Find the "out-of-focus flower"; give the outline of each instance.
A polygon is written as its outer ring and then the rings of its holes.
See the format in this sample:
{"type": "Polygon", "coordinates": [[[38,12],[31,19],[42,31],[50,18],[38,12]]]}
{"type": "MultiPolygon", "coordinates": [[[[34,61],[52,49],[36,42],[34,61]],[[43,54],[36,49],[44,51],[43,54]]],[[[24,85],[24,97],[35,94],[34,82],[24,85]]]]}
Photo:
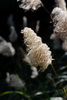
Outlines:
{"type": "Polygon", "coordinates": [[[67,39],[65,39],[62,45],[62,47],[66,52],[67,50],[67,39]]]}
{"type": "Polygon", "coordinates": [[[27,11],[31,9],[34,10],[36,10],[43,5],[41,1],[42,0],[22,0],[20,5],[18,6],[21,8],[22,8],[27,11]]]}
{"type": "Polygon", "coordinates": [[[9,40],[12,42],[16,41],[18,37],[18,34],[17,34],[14,26],[12,26],[11,25],[10,30],[9,40]]]}
{"type": "Polygon", "coordinates": [[[18,3],[20,0],[17,0],[18,3]]]}
{"type": "Polygon", "coordinates": [[[34,94],[36,95],[34,96],[41,95],[44,93],[40,91],[34,94]]]}
{"type": "Polygon", "coordinates": [[[36,23],[35,32],[38,33],[39,31],[40,25],[40,21],[38,19],[36,23]]]}
{"type": "Polygon", "coordinates": [[[11,56],[15,55],[15,50],[11,43],[9,42],[8,42],[0,36],[0,54],[1,54],[8,57],[11,56]]]}
{"type": "Polygon", "coordinates": [[[67,13],[60,8],[58,7],[57,7],[53,9],[52,14],[52,18],[54,26],[54,30],[53,30],[56,35],[56,37],[62,39],[62,40],[66,39],[67,35],[67,13]]]}
{"type": "Polygon", "coordinates": [[[7,24],[9,25],[10,31],[9,40],[12,42],[16,41],[18,37],[18,35],[15,29],[13,18],[13,15],[11,15],[8,17],[7,24]]]}
{"type": "Polygon", "coordinates": [[[23,16],[23,28],[27,27],[27,17],[25,16],[23,16]]]}
{"type": "Polygon", "coordinates": [[[10,86],[15,88],[16,89],[23,88],[25,86],[25,82],[18,77],[17,75],[12,74],[10,75],[7,71],[6,75],[7,75],[6,79],[6,83],[10,86]]]}
{"type": "Polygon", "coordinates": [[[56,4],[56,6],[61,8],[62,10],[66,11],[66,4],[65,0],[55,0],[56,4]]]}
{"type": "Polygon", "coordinates": [[[55,0],[57,4],[57,7],[54,8],[51,14],[53,23],[54,29],[53,31],[57,38],[62,39],[62,40],[66,39],[67,35],[67,13],[65,0],[55,0]]]}
{"type": "Polygon", "coordinates": [[[50,49],[46,44],[42,43],[42,41],[41,37],[37,36],[35,32],[30,28],[26,28],[28,27],[24,28],[25,29],[21,30],[21,32],[24,36],[24,42],[27,47],[27,56],[25,57],[28,57],[30,61],[30,65],[35,66],[41,66],[41,69],[44,70],[48,67],[48,65],[52,63],[52,58],[50,49]]]}
{"type": "Polygon", "coordinates": [[[54,33],[52,34],[51,34],[50,38],[51,40],[56,39],[56,34],[54,33]]]}
{"type": "Polygon", "coordinates": [[[31,67],[32,73],[31,77],[32,79],[37,77],[38,76],[38,72],[36,67],[32,66],[31,67]]]}
{"type": "Polygon", "coordinates": [[[50,100],[65,100],[61,97],[51,97],[50,100]]]}
{"type": "Polygon", "coordinates": [[[67,47],[65,47],[65,44],[67,44],[66,41],[67,43],[67,12],[65,0],[56,0],[57,6],[59,7],[55,7],[53,10],[51,14],[54,28],[53,31],[53,36],[52,34],[50,38],[53,39],[53,38],[56,39],[58,38],[64,41],[63,42],[62,48],[65,50],[67,50],[67,47]]]}

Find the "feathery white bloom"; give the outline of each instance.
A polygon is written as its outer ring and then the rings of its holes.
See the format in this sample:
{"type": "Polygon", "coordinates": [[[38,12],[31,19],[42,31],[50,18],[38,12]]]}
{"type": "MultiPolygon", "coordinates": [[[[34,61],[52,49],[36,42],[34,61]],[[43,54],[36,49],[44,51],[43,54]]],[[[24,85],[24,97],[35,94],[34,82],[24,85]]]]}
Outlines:
{"type": "Polygon", "coordinates": [[[21,8],[22,8],[27,11],[28,10],[32,9],[33,10],[37,10],[40,6],[41,8],[42,4],[41,0],[22,0],[20,5],[18,6],[21,8]]]}
{"type": "Polygon", "coordinates": [[[65,0],[55,0],[57,6],[61,8],[62,10],[66,11],[66,4],[65,0]]]}
{"type": "Polygon", "coordinates": [[[38,47],[37,45],[37,48],[34,48],[29,51],[27,55],[29,58],[32,64],[32,65],[37,66],[43,66],[41,67],[45,70],[48,66],[50,63],[51,65],[52,60],[51,51],[49,51],[49,49],[47,45],[46,44],[42,44],[38,47]]]}
{"type": "Polygon", "coordinates": [[[41,66],[42,68],[40,69],[45,70],[48,66],[48,65],[52,63],[52,58],[50,49],[46,44],[42,43],[41,37],[37,36],[35,32],[30,28],[26,28],[28,27],[24,28],[21,32],[24,36],[24,42],[27,47],[27,56],[25,57],[29,58],[31,64],[29,65],[36,66],[41,66]]]}
{"type": "Polygon", "coordinates": [[[65,0],[55,0],[55,2],[56,2],[58,7],[55,7],[52,12],[51,14],[54,28],[53,31],[53,36],[52,34],[50,38],[53,39],[54,38],[55,39],[59,38],[59,39],[63,40],[63,42],[62,47],[65,51],[67,47],[64,46],[67,44],[67,12],[65,0]]]}
{"type": "MultiPolygon", "coordinates": [[[[58,6],[54,8],[51,14],[52,19],[54,28],[53,31],[53,33],[50,37],[50,39],[53,39],[54,45],[55,48],[56,46],[55,42],[56,44],[58,42],[59,45],[59,41],[58,39],[64,40],[63,41],[62,47],[66,52],[67,48],[67,45],[66,47],[67,41],[67,13],[66,4],[65,0],[55,0],[55,1],[57,5],[58,6]],[[57,39],[58,41],[56,41],[57,39]]],[[[60,45],[59,46],[60,48],[60,45]]]]}
{"type": "Polygon", "coordinates": [[[64,11],[60,8],[59,7],[55,7],[52,12],[51,14],[53,22],[57,21],[55,22],[61,21],[61,19],[65,21],[65,19],[67,16],[66,11],[64,11]]]}
{"type": "Polygon", "coordinates": [[[53,30],[56,35],[56,37],[57,37],[62,40],[66,39],[67,37],[67,13],[66,4],[65,0],[55,0],[55,1],[57,5],[58,6],[54,8],[51,14],[54,27],[54,30],[53,30]]]}
{"type": "Polygon", "coordinates": [[[38,37],[34,31],[30,28],[25,27],[24,30],[20,30],[22,31],[20,32],[24,34],[24,42],[28,48],[26,49],[29,50],[32,48],[36,47],[37,49],[37,45],[38,47],[41,43],[42,45],[42,41],[41,37],[38,37]]]}
{"type": "Polygon", "coordinates": [[[57,7],[55,8],[54,8],[51,15],[52,15],[52,18],[54,26],[54,30],[53,30],[56,35],[56,37],[62,40],[66,39],[67,37],[67,12],[62,10],[63,9],[57,7]]]}
{"type": "Polygon", "coordinates": [[[8,42],[4,39],[1,37],[0,38],[0,54],[1,54],[8,57],[9,56],[13,56],[15,54],[15,50],[10,42],[8,42]]]}

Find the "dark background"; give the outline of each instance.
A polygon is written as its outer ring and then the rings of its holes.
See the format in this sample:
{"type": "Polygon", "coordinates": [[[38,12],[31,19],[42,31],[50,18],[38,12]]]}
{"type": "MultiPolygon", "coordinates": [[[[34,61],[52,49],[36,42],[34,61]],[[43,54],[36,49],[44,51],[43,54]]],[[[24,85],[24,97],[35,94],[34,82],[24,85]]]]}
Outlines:
{"type": "MultiPolygon", "coordinates": [[[[30,78],[31,72],[30,66],[21,60],[22,58],[19,53],[18,48],[21,47],[25,50],[25,47],[23,43],[22,44],[23,37],[20,32],[23,28],[23,24],[22,17],[25,16],[26,16],[28,21],[27,26],[32,28],[35,32],[36,21],[39,20],[40,20],[40,28],[38,33],[36,34],[38,35],[43,38],[42,39],[42,40],[45,44],[46,42],[50,48],[52,52],[52,55],[55,60],[54,62],[53,60],[53,66],[54,66],[57,73],[58,74],[60,74],[60,72],[59,70],[61,66],[66,66],[67,64],[67,56],[64,56],[62,60],[62,56],[64,55],[65,51],[61,49],[59,50],[54,50],[53,47],[53,42],[54,41],[50,40],[50,35],[52,34],[53,30],[53,25],[52,25],[50,16],[51,12],[56,5],[55,4],[54,0],[42,0],[44,7],[39,8],[37,11],[33,11],[33,13],[31,10],[26,12],[23,9],[19,8],[19,3],[16,2],[16,0],[0,0],[0,36],[1,36],[8,41],[10,41],[8,37],[10,33],[9,28],[9,26],[7,24],[7,19],[12,13],[13,15],[15,28],[17,32],[18,36],[18,39],[13,43],[12,43],[16,51],[16,52],[15,56],[11,57],[6,57],[0,54],[0,94],[6,91],[12,91],[10,90],[17,91],[13,88],[8,86],[5,81],[6,76],[6,72],[9,72],[11,74],[16,74],[18,73],[21,79],[22,78],[26,83],[26,89],[27,89],[26,93],[30,95],[32,95],[39,91],[42,91],[43,93],[42,95],[30,97],[30,98],[25,97],[25,94],[24,96],[16,94],[5,95],[1,97],[0,96],[0,100],[33,100],[37,99],[40,100],[48,100],[47,98],[54,96],[63,96],[64,98],[64,94],[60,93],[55,93],[61,90],[62,93],[62,90],[60,85],[59,85],[55,87],[51,80],[46,76],[50,73],[54,81],[54,78],[56,83],[58,81],[56,76],[51,67],[50,65],[47,70],[44,72],[39,72],[39,76],[37,78],[33,79],[30,78]],[[20,64],[21,68],[19,66],[20,64]]],[[[63,86],[67,85],[66,84],[66,82],[64,80],[63,86]]],[[[64,68],[66,69],[62,71],[66,71],[67,67],[64,68]]],[[[62,41],[61,42],[62,44],[62,41]]],[[[23,93],[23,90],[22,91],[23,93]]]]}

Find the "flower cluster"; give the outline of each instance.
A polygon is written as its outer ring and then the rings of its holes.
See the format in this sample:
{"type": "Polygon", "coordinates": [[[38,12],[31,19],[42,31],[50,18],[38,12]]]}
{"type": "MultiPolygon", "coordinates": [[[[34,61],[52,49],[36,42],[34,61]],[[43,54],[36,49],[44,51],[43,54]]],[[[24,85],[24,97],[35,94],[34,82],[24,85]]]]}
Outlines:
{"type": "Polygon", "coordinates": [[[21,31],[22,35],[23,33],[24,38],[24,42],[27,47],[26,51],[27,49],[27,53],[26,57],[28,57],[30,61],[30,64],[33,66],[41,66],[42,68],[40,69],[45,70],[48,66],[48,65],[52,63],[52,59],[51,52],[49,49],[51,49],[44,43],[42,43],[42,41],[41,37],[37,36],[36,33],[30,28],[26,27],[22,30],[21,31]]]}
{"type": "Polygon", "coordinates": [[[57,0],[56,2],[58,6],[59,7],[55,7],[52,12],[51,14],[54,28],[53,30],[53,34],[55,35],[51,35],[51,38],[53,38],[53,37],[57,39],[58,38],[62,40],[63,40],[62,48],[65,50],[67,50],[67,45],[66,47],[67,42],[66,44],[67,40],[67,13],[65,0],[57,0]]]}
{"type": "Polygon", "coordinates": [[[56,37],[57,37],[63,40],[67,37],[67,13],[60,8],[59,7],[55,7],[57,8],[54,8],[51,15],[54,16],[52,18],[54,26],[54,30],[53,30],[56,35],[56,37]]]}
{"type": "Polygon", "coordinates": [[[33,10],[37,10],[40,6],[41,8],[42,4],[41,0],[21,0],[21,5],[20,3],[19,7],[22,8],[27,11],[28,10],[32,9],[33,10]]]}

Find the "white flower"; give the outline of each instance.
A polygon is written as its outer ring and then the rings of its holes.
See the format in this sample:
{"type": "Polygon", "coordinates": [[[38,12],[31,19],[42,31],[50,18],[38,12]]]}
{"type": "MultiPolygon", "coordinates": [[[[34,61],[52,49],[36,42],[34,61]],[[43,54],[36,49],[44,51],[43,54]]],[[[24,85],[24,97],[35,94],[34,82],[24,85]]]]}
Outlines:
{"type": "Polygon", "coordinates": [[[41,69],[44,70],[48,67],[48,65],[52,63],[52,58],[50,49],[46,44],[42,43],[42,41],[41,37],[37,36],[35,32],[30,28],[26,28],[28,27],[24,28],[25,29],[21,30],[21,32],[24,36],[24,42],[27,47],[27,53],[26,57],[29,58],[30,62],[30,65],[35,66],[41,66],[41,69]]]}
{"type": "Polygon", "coordinates": [[[63,40],[62,48],[65,50],[67,50],[67,45],[66,47],[67,41],[67,13],[66,4],[65,0],[57,0],[55,1],[58,7],[55,7],[52,12],[51,14],[54,28],[53,31],[53,36],[52,34],[50,38],[53,39],[58,39],[56,38],[63,40]]]}
{"type": "Polygon", "coordinates": [[[28,10],[32,9],[33,10],[37,10],[40,6],[41,8],[42,4],[41,0],[22,0],[20,5],[18,6],[21,8],[22,8],[27,11],[28,10]]]}
{"type": "Polygon", "coordinates": [[[0,54],[1,54],[8,57],[10,56],[14,56],[15,54],[15,50],[10,42],[8,42],[4,39],[1,37],[0,38],[0,54]]]}
{"type": "Polygon", "coordinates": [[[6,83],[10,86],[15,88],[16,89],[23,88],[25,86],[25,82],[24,81],[20,79],[21,78],[14,74],[9,75],[11,74],[8,72],[5,74],[7,75],[6,79],[6,83]]]}

